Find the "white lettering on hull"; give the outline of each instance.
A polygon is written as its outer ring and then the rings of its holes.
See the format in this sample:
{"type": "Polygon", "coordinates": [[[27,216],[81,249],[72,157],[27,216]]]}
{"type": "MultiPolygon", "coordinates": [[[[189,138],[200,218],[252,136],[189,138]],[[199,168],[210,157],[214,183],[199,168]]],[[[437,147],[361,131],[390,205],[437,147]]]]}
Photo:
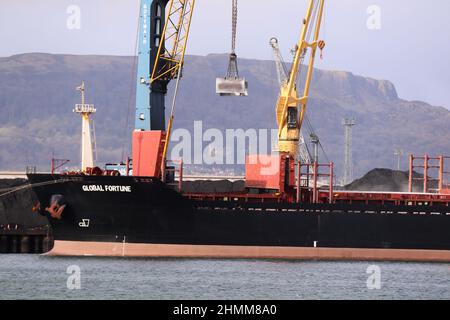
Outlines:
{"type": "Polygon", "coordinates": [[[107,185],[83,185],[81,189],[85,192],[116,192],[131,193],[131,186],[127,186],[107,185]]]}

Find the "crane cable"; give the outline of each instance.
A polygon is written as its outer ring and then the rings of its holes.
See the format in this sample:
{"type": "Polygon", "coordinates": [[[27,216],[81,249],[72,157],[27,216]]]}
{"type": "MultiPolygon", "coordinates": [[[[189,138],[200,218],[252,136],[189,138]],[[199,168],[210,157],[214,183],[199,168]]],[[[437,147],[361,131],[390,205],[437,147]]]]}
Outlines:
{"type": "Polygon", "coordinates": [[[10,189],[6,192],[0,194],[0,198],[1,198],[19,191],[24,190],[30,189],[34,187],[39,187],[49,185],[64,183],[70,181],[70,179],[68,179],[60,178],[60,179],[42,182],[31,184],[27,184],[10,189]]]}
{"type": "MultiPolygon", "coordinates": [[[[130,82],[130,87],[127,105],[126,115],[124,123],[124,128],[126,137],[128,134],[130,115],[132,108],[133,97],[134,89],[134,83],[136,75],[137,67],[139,34],[139,21],[138,21],[135,39],[132,63],[130,82]]],[[[125,153],[126,145],[128,145],[127,141],[123,141],[122,145],[121,156],[121,161],[126,161],[125,157],[125,153]]],[[[138,14],[141,15],[141,12],[138,14]]]]}
{"type": "MultiPolygon", "coordinates": [[[[307,126],[308,132],[310,135],[313,134],[317,136],[315,133],[314,127],[313,127],[311,122],[310,121],[309,116],[308,118],[305,114],[305,122],[307,126]]],[[[319,138],[319,143],[318,143],[326,160],[326,162],[330,162],[329,158],[319,138]]]]}
{"type": "Polygon", "coordinates": [[[237,63],[237,56],[235,52],[236,50],[236,42],[237,26],[238,10],[237,6],[238,4],[237,0],[232,0],[232,24],[231,47],[231,52],[229,58],[229,62],[228,67],[227,74],[224,79],[239,79],[239,73],[237,63]]]}
{"type": "Polygon", "coordinates": [[[237,26],[238,10],[238,0],[232,0],[232,30],[231,49],[231,53],[234,54],[235,54],[236,42],[237,26]]]}

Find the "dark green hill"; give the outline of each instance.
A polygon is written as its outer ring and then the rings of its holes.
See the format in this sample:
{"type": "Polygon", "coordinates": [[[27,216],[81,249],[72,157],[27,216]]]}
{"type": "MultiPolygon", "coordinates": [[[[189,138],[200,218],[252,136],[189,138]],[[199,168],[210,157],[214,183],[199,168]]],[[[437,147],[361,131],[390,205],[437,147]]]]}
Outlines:
{"type": "MultiPolygon", "coordinates": [[[[72,164],[77,165],[79,157],[80,119],[72,113],[73,105],[80,101],[75,88],[83,79],[87,84],[87,102],[95,104],[98,110],[95,119],[99,161],[120,161],[123,145],[128,147],[133,123],[134,101],[133,57],[54,55],[33,53],[0,58],[0,170],[11,169],[23,170],[27,164],[36,164],[42,169],[48,169],[52,154],[60,158],[72,158],[72,164]]],[[[400,146],[407,153],[446,153],[450,148],[450,113],[446,108],[432,106],[422,102],[406,101],[399,98],[392,83],[357,76],[348,72],[315,70],[308,114],[330,159],[336,163],[337,175],[341,176],[343,157],[343,129],[340,122],[343,117],[355,117],[357,121],[353,137],[354,148],[355,176],[359,176],[375,167],[393,167],[395,162],[393,149],[400,146]]],[[[227,60],[225,55],[210,55],[206,57],[189,56],[186,61],[177,110],[175,126],[192,129],[194,120],[203,120],[203,128],[275,128],[274,108],[277,96],[277,83],[274,63],[270,61],[240,60],[240,73],[248,79],[250,96],[246,98],[222,98],[215,95],[215,77],[224,74],[227,60]]]]}

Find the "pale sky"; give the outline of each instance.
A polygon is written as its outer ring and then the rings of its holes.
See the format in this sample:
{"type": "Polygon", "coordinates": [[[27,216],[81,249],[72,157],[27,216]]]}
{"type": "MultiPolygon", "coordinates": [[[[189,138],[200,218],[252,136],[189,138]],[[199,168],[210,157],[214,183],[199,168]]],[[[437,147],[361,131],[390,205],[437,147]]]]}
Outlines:
{"type": "MultiPolygon", "coordinates": [[[[450,108],[450,34],[450,0],[327,0],[322,37],[327,43],[323,60],[317,60],[316,68],[350,71],[360,75],[390,80],[396,85],[400,97],[411,100],[415,99],[450,108]],[[381,10],[381,30],[369,30],[367,26],[368,15],[367,10],[370,5],[377,5],[381,10]]],[[[31,52],[83,54],[131,55],[134,51],[138,16],[138,0],[0,0],[0,56],[31,52]],[[67,29],[67,8],[71,5],[77,5],[81,10],[81,28],[74,30],[67,29]]],[[[272,51],[268,44],[269,37],[278,36],[286,61],[290,59],[289,50],[298,40],[301,22],[305,13],[307,0],[239,0],[239,11],[237,53],[240,58],[272,59],[272,51]]],[[[197,0],[188,48],[188,54],[205,55],[211,53],[229,52],[231,25],[231,0],[197,0]]]]}

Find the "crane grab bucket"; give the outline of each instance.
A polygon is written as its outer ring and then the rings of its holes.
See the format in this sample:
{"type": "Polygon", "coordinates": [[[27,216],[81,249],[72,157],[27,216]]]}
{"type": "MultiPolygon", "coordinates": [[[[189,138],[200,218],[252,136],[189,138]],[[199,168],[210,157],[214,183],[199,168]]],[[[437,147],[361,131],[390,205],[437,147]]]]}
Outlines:
{"type": "Polygon", "coordinates": [[[226,78],[217,78],[216,81],[216,93],[220,95],[221,96],[248,96],[248,85],[245,79],[241,78],[232,79],[226,78]]]}
{"type": "Polygon", "coordinates": [[[235,53],[230,54],[228,69],[227,74],[225,78],[216,78],[216,93],[222,96],[248,96],[248,84],[244,78],[240,78],[239,76],[237,64],[237,57],[235,53]]]}

